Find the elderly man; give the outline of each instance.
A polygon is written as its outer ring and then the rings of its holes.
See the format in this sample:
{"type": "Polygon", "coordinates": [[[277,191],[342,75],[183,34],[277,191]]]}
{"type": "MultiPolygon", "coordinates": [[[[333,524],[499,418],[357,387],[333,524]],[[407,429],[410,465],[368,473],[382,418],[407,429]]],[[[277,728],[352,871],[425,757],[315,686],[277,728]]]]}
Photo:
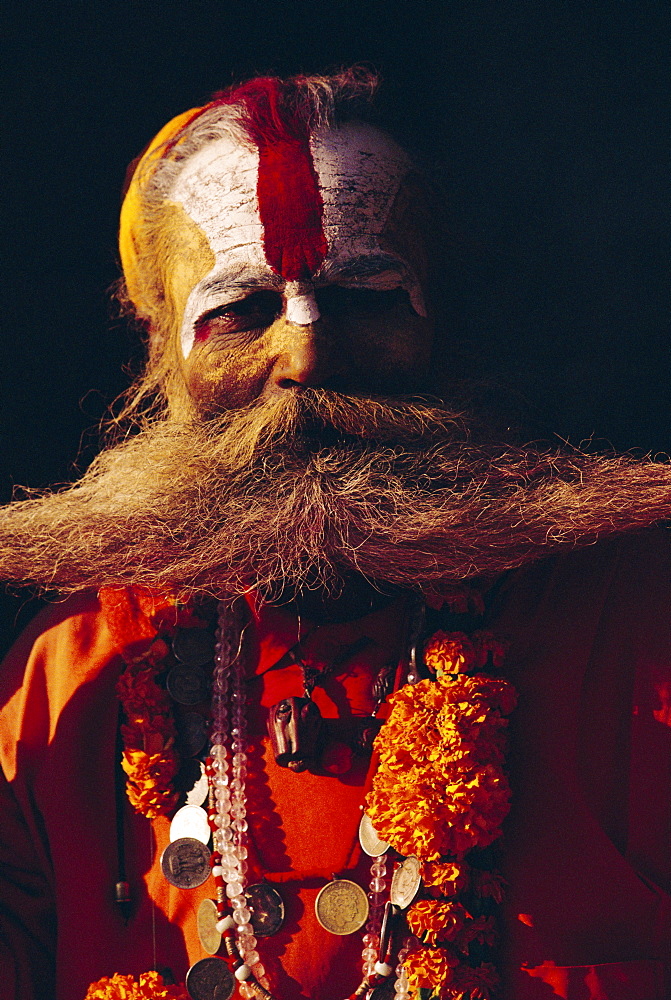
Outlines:
{"type": "Polygon", "coordinates": [[[432,362],[432,341],[448,335],[432,312],[430,290],[441,264],[428,193],[406,153],[368,119],[371,78],[350,72],[335,77],[252,80],[169,122],[135,165],[122,210],[120,244],[127,302],[146,326],[149,348],[147,372],[128,397],[129,434],[104,451],[81,481],[65,491],[12,504],[0,518],[3,575],[61,595],[20,637],[2,671],[3,862],[2,997],[76,999],[125,997],[260,998],[429,997],[523,1000],[545,997],[662,1000],[669,985],[671,859],[669,852],[669,536],[657,525],[671,516],[669,467],[503,444],[455,409],[447,375],[432,362]]]}

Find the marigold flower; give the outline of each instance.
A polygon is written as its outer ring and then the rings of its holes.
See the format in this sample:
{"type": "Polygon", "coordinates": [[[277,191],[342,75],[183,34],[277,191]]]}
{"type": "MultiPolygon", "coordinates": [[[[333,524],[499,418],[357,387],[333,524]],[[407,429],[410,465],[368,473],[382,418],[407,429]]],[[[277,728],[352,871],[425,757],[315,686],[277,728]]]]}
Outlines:
{"type": "Polygon", "coordinates": [[[122,767],[128,777],[127,792],[129,800],[136,810],[149,818],[155,818],[161,815],[169,815],[175,807],[178,797],[177,792],[172,789],[171,783],[178,769],[178,765],[175,755],[169,750],[163,753],[149,754],[142,750],[126,749],[122,757],[122,767]]]}
{"type": "Polygon", "coordinates": [[[490,897],[498,904],[502,903],[505,893],[506,880],[498,873],[484,870],[472,869],[472,882],[473,890],[479,898],[490,897]]]}
{"type": "Polygon", "coordinates": [[[162,976],[154,971],[140,974],[139,982],[135,982],[135,976],[116,974],[112,977],[105,977],[90,985],[84,1000],[189,1000],[188,994],[183,986],[171,986],[164,984],[162,976]]]}
{"type": "MultiPolygon", "coordinates": [[[[490,738],[478,741],[479,731],[474,731],[472,745],[460,740],[458,729],[453,727],[451,743],[442,739],[434,723],[425,724],[398,714],[395,703],[389,720],[375,742],[381,761],[366,803],[369,814],[379,834],[403,855],[416,854],[421,860],[436,861],[446,855],[461,856],[473,847],[485,847],[500,835],[500,825],[508,810],[510,788],[501,768],[503,749],[490,738]],[[495,763],[485,763],[491,756],[495,763]]],[[[415,688],[414,701],[426,704],[428,691],[420,682],[415,688]]],[[[487,720],[486,708],[475,718],[487,720]]],[[[463,711],[474,707],[466,700],[463,711]]],[[[439,684],[432,684],[433,690],[444,690],[439,684]]],[[[408,702],[400,699],[402,707],[408,702]]]]}
{"type": "Polygon", "coordinates": [[[441,630],[436,632],[425,645],[424,652],[424,659],[427,666],[434,674],[439,675],[443,673],[450,674],[468,672],[476,666],[476,651],[469,637],[464,632],[446,632],[441,630]]]}
{"type": "Polygon", "coordinates": [[[495,919],[491,916],[480,916],[466,921],[454,940],[458,949],[464,953],[468,952],[469,945],[474,941],[482,945],[494,946],[498,938],[498,931],[495,919]]]}
{"type": "Polygon", "coordinates": [[[454,863],[425,862],[422,866],[422,879],[425,890],[434,898],[454,896],[465,890],[469,883],[469,867],[466,862],[454,863]]]}
{"type": "Polygon", "coordinates": [[[470,916],[460,903],[452,902],[441,902],[434,900],[420,900],[412,905],[408,911],[407,916],[408,925],[413,934],[425,943],[434,946],[440,942],[452,941],[458,938],[470,916]]]}
{"type": "Polygon", "coordinates": [[[498,974],[494,966],[490,963],[483,963],[477,967],[473,967],[465,963],[460,963],[454,970],[451,981],[445,986],[441,996],[447,1000],[493,1000],[500,982],[498,974]]]}
{"type": "Polygon", "coordinates": [[[167,692],[156,683],[155,676],[169,652],[166,642],[159,636],[146,652],[130,661],[117,682],[116,690],[126,716],[126,721],[121,727],[124,748],[122,766],[128,777],[127,792],[129,800],[136,810],[149,818],[170,814],[174,809],[178,797],[171,784],[178,770],[178,761],[174,748],[176,729],[167,692]]]}
{"type": "Polygon", "coordinates": [[[454,954],[447,949],[441,948],[422,948],[412,952],[405,958],[404,965],[411,993],[420,989],[429,989],[437,993],[452,977],[454,967],[458,964],[458,960],[454,954]]]}

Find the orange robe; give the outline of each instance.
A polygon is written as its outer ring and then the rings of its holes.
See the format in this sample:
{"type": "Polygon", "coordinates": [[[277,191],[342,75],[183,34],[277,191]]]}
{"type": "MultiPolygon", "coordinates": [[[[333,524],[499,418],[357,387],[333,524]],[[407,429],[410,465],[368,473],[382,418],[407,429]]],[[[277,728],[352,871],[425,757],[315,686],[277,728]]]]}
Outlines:
{"type": "MultiPolygon", "coordinates": [[[[515,799],[504,833],[504,873],[511,886],[503,908],[505,1000],[662,1000],[670,995],[671,933],[671,535],[658,531],[551,559],[499,580],[489,591],[486,626],[511,642],[505,671],[519,691],[519,706],[511,721],[510,770],[515,799]]],[[[0,672],[0,762],[6,778],[2,788],[0,955],[0,1000],[82,1000],[90,982],[117,972],[136,975],[153,967],[169,967],[181,982],[190,963],[204,956],[196,934],[196,913],[200,899],[213,895],[211,882],[190,892],[174,889],[162,877],[157,859],[168,838],[168,820],[152,823],[126,809],[127,878],[135,887],[137,908],[127,926],[114,906],[113,889],[117,876],[114,777],[114,752],[118,704],[113,687],[124,665],[96,596],[85,593],[44,611],[20,637],[0,672]]],[[[260,942],[261,955],[282,1000],[342,1000],[360,980],[360,934],[339,938],[322,931],[314,918],[313,899],[331,873],[345,874],[366,887],[369,861],[360,857],[356,836],[367,776],[365,759],[344,777],[292,773],[276,766],[261,733],[264,708],[283,697],[300,693],[300,677],[265,671],[296,641],[296,622],[287,613],[268,609],[257,621],[257,653],[250,667],[259,678],[249,683],[253,701],[249,811],[258,871],[278,880],[288,911],[284,930],[260,942]]],[[[372,704],[371,677],[396,648],[404,624],[398,606],[323,635],[324,647],[312,650],[316,662],[337,644],[364,635],[372,641],[318,694],[323,715],[367,714],[372,704]]]]}

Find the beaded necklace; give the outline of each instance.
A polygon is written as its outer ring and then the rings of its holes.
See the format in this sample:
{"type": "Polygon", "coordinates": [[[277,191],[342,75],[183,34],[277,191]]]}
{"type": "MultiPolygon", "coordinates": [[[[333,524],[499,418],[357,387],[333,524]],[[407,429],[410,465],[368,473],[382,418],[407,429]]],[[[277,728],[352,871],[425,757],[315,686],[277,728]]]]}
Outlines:
{"type": "MultiPolygon", "coordinates": [[[[380,854],[372,853],[368,919],[363,929],[362,980],[350,999],[378,1000],[394,991],[399,1000],[426,990],[427,996],[487,1000],[496,990],[496,976],[492,964],[483,960],[493,940],[492,904],[502,898],[501,882],[481,849],[497,838],[510,792],[501,770],[504,717],[515,706],[511,685],[480,673],[489,666],[500,666],[503,650],[487,633],[438,632],[425,646],[425,658],[434,679],[410,678],[415,682],[390,697],[393,712],[376,743],[381,761],[367,805],[380,836],[380,854]],[[405,902],[407,925],[403,936],[389,930],[401,908],[387,899],[388,846],[415,862],[425,881],[421,900],[414,891],[405,902]],[[451,786],[455,794],[450,813],[437,798],[427,803],[434,823],[422,819],[416,792],[430,772],[417,749],[417,737],[444,762],[439,780],[451,786]],[[464,788],[490,778],[489,793],[498,792],[497,806],[490,816],[471,801],[465,809],[457,801],[464,788]],[[414,767],[405,760],[402,774],[393,755],[401,745],[416,753],[414,767]],[[438,831],[447,824],[455,836],[441,840],[438,831]],[[478,747],[478,729],[485,733],[478,747]]],[[[178,991],[156,992],[145,976],[140,992],[127,992],[133,1000],[154,997],[205,998],[208,978],[223,996],[232,994],[237,983],[242,997],[275,1000],[259,952],[246,890],[247,863],[245,662],[242,653],[243,628],[240,604],[229,607],[219,606],[212,691],[211,747],[206,769],[209,785],[208,816],[213,835],[212,872],[217,889],[216,931],[222,938],[227,957],[202,959],[189,969],[186,994],[178,991]]],[[[446,598],[449,609],[464,613],[473,599],[462,588],[446,598]]],[[[152,654],[130,662],[131,676],[151,665],[158,673],[160,648],[152,654]]],[[[113,979],[93,984],[87,998],[110,998],[125,995],[105,988],[113,979]]],[[[162,790],[165,803],[173,801],[167,788],[162,790]]],[[[149,685],[152,703],[160,702],[149,685]]]]}
{"type": "MultiPolygon", "coordinates": [[[[246,743],[245,678],[239,611],[221,605],[219,610],[212,703],[212,744],[206,770],[210,783],[210,815],[213,828],[213,874],[217,888],[217,931],[222,934],[228,956],[234,958],[233,972],[243,997],[275,1000],[257,949],[257,942],[251,923],[252,916],[245,893],[247,865],[245,780],[247,773],[246,743]]],[[[352,997],[361,997],[383,982],[394,970],[385,960],[387,944],[381,941],[381,914],[386,886],[386,861],[383,853],[372,860],[369,900],[372,905],[363,938],[362,960],[364,976],[352,997]]],[[[204,959],[194,965],[187,976],[187,990],[190,977],[202,973],[209,964],[214,976],[216,959],[204,959]]],[[[219,966],[222,987],[226,978],[219,966]]]]}

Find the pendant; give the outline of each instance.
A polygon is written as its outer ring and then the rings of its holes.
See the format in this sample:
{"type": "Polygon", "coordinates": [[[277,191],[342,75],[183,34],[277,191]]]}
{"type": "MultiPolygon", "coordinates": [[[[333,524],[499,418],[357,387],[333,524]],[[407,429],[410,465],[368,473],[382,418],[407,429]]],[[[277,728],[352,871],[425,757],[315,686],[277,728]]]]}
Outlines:
{"type": "Polygon", "coordinates": [[[297,772],[305,770],[310,759],[316,756],[323,721],[318,707],[308,698],[291,697],[284,699],[270,708],[268,718],[267,727],[275,759],[278,764],[297,772]]]}
{"type": "Polygon", "coordinates": [[[208,957],[195,963],[187,972],[185,984],[191,1000],[230,1000],[235,990],[236,980],[228,965],[222,958],[208,957]]]}
{"type": "Polygon", "coordinates": [[[417,857],[409,856],[403,860],[392,876],[390,892],[390,900],[393,905],[405,910],[414,900],[421,886],[420,863],[417,857]]]}
{"type": "Polygon", "coordinates": [[[208,722],[199,712],[186,712],[176,720],[178,735],[178,742],[180,751],[184,757],[197,757],[207,744],[208,734],[208,722]]]}
{"type": "Polygon", "coordinates": [[[210,851],[203,843],[193,838],[181,838],[171,843],[166,847],[161,856],[160,864],[163,873],[168,882],[176,888],[189,889],[202,885],[210,875],[210,851]]]}
{"type": "Polygon", "coordinates": [[[251,914],[250,921],[257,937],[265,937],[272,936],[280,930],[285,918],[285,907],[280,893],[267,883],[262,882],[251,885],[245,889],[245,894],[251,914]]]}
{"type": "Polygon", "coordinates": [[[358,884],[346,879],[335,879],[321,889],[315,901],[315,913],[318,921],[323,928],[333,934],[342,936],[355,933],[368,921],[369,905],[366,893],[358,884]]]}
{"type": "Polygon", "coordinates": [[[362,848],[366,854],[372,857],[378,857],[384,854],[389,849],[389,844],[381,839],[377,833],[367,813],[363,813],[359,827],[359,840],[362,848]]]}
{"type": "Polygon", "coordinates": [[[205,802],[208,797],[209,791],[209,784],[207,774],[205,773],[204,764],[200,761],[200,775],[195,781],[191,789],[186,796],[186,804],[200,806],[205,802]]]}
{"type": "Polygon", "coordinates": [[[171,842],[187,838],[192,838],[206,845],[209,843],[211,833],[207,813],[200,805],[187,804],[183,806],[175,813],[170,826],[170,838],[171,842]]]}
{"type": "Polygon", "coordinates": [[[166,686],[171,697],[180,704],[188,706],[196,705],[206,700],[209,695],[208,679],[204,671],[199,667],[192,667],[182,664],[178,664],[169,671],[166,680],[166,686]]]}
{"type": "Polygon", "coordinates": [[[193,667],[200,667],[211,661],[214,655],[214,638],[208,629],[192,628],[188,629],[180,628],[176,631],[171,643],[174,656],[183,664],[193,667]]]}
{"type": "Polygon", "coordinates": [[[222,936],[216,927],[218,919],[217,907],[215,901],[208,899],[203,899],[197,911],[197,929],[200,942],[205,952],[210,955],[215,955],[220,948],[222,936]]]}

